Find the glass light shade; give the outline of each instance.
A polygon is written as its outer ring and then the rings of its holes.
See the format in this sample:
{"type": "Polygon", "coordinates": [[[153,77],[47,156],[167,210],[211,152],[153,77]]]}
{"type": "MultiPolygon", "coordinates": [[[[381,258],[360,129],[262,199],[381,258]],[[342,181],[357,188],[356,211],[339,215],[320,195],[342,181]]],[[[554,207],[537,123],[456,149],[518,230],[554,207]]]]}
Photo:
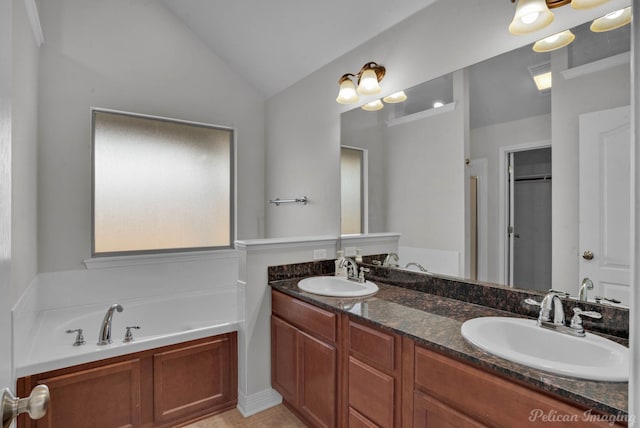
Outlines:
{"type": "Polygon", "coordinates": [[[363,105],[361,109],[368,111],[376,111],[380,110],[384,108],[382,101],[378,99],[378,100],[373,101],[363,105]]]}
{"type": "Polygon", "coordinates": [[[569,30],[564,31],[553,35],[541,40],[537,41],[533,46],[533,51],[538,52],[549,52],[561,48],[570,44],[575,39],[575,35],[569,30]]]}
{"type": "Polygon", "coordinates": [[[509,31],[513,34],[518,35],[533,32],[541,29],[549,25],[554,19],[554,15],[549,9],[545,0],[519,0],[516,9],[514,17],[509,27],[509,31]]]}
{"type": "Polygon", "coordinates": [[[337,102],[341,104],[352,104],[358,101],[359,98],[356,92],[355,86],[352,80],[346,79],[340,84],[340,88],[338,96],[336,99],[337,102]]]}
{"type": "Polygon", "coordinates": [[[371,69],[367,69],[361,75],[359,84],[357,88],[357,93],[363,95],[372,95],[381,92],[381,88],[378,81],[377,76],[375,71],[371,69]]]}
{"type": "Polygon", "coordinates": [[[627,7],[610,13],[604,16],[593,21],[590,27],[591,31],[596,32],[603,32],[608,31],[619,28],[630,23],[632,18],[632,14],[631,7],[627,7]]]}
{"type": "Polygon", "coordinates": [[[571,3],[571,7],[575,9],[588,9],[596,7],[608,2],[610,0],[572,0],[571,3]]]}
{"type": "Polygon", "coordinates": [[[407,98],[406,93],[405,95],[404,91],[399,91],[383,98],[384,103],[397,103],[405,101],[407,98]]]}

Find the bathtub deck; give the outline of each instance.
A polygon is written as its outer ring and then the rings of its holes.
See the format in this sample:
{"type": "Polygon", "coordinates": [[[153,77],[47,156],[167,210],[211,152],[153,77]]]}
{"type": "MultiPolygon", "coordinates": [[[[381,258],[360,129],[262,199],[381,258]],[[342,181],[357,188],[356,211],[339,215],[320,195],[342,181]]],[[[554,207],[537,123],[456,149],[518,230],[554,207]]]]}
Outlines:
{"type": "Polygon", "coordinates": [[[113,344],[97,346],[97,333],[107,305],[95,305],[42,311],[38,314],[26,345],[16,352],[16,377],[26,376],[127,354],[236,331],[240,325],[237,308],[237,294],[233,291],[223,293],[198,293],[153,299],[142,299],[118,301],[124,308],[123,313],[114,313],[112,329],[113,344]],[[75,335],[67,334],[66,329],[83,328],[86,344],[78,347],[73,346],[75,335]],[[134,331],[135,341],[123,344],[124,326],[139,325],[142,329],[134,331]]]}

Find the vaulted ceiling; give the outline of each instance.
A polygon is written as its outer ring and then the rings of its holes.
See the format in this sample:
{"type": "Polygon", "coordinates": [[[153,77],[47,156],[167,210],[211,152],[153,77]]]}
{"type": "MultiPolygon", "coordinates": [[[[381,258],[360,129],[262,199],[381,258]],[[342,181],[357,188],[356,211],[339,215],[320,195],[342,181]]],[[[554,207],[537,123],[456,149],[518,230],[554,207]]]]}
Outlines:
{"type": "Polygon", "coordinates": [[[271,0],[267,1],[233,0],[162,0],[166,6],[188,26],[222,59],[266,98],[279,92],[321,67],[329,63],[385,30],[438,0],[271,0]]]}

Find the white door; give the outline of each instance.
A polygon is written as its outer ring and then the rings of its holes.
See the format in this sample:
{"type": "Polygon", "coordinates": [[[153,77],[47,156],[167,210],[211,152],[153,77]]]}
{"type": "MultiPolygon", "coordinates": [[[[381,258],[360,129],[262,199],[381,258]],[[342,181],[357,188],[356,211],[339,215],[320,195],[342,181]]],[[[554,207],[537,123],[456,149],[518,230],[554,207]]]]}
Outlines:
{"type": "Polygon", "coordinates": [[[584,278],[590,278],[594,284],[594,290],[589,292],[589,299],[599,296],[614,298],[628,304],[630,300],[631,199],[630,180],[631,162],[630,107],[619,108],[584,114],[579,117],[580,212],[579,265],[580,281],[584,278]]]}

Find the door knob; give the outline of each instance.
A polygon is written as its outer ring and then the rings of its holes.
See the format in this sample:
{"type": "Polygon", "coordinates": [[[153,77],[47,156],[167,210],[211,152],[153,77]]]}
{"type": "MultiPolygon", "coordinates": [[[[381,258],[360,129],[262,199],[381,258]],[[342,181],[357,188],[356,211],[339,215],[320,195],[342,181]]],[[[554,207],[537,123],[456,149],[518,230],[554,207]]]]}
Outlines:
{"type": "Polygon", "coordinates": [[[45,415],[48,408],[49,400],[49,388],[45,385],[39,385],[33,388],[29,397],[20,399],[15,397],[8,388],[2,392],[1,404],[2,428],[8,428],[16,417],[20,414],[24,413],[28,413],[31,419],[40,419],[45,415]]]}
{"type": "Polygon", "coordinates": [[[584,250],[583,256],[582,254],[583,259],[588,260],[592,260],[594,257],[593,251],[587,250],[585,252],[584,250]]]}

